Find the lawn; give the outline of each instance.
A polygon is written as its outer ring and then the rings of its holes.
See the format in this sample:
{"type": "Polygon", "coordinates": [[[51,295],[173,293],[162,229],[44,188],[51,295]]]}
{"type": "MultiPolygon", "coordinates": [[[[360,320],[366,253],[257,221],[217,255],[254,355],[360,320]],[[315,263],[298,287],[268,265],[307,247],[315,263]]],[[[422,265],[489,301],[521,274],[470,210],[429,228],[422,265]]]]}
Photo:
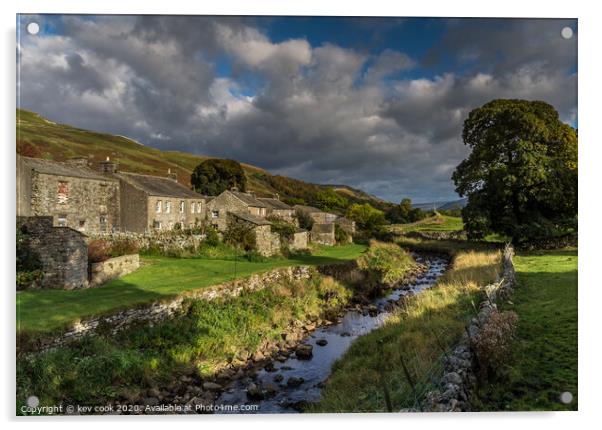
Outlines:
{"type": "Polygon", "coordinates": [[[414,223],[408,224],[395,224],[390,227],[395,231],[406,233],[414,231],[425,232],[458,231],[463,230],[463,222],[461,217],[456,217],[438,214],[414,223]]]}
{"type": "Polygon", "coordinates": [[[78,319],[88,316],[97,315],[175,295],[182,292],[197,289],[281,267],[303,265],[321,265],[342,263],[356,258],[366,250],[367,246],[358,244],[321,248],[312,255],[300,256],[291,259],[275,258],[260,262],[191,258],[142,257],[142,267],[135,272],[108,283],[99,288],[69,291],[61,290],[25,291],[17,293],[17,333],[36,333],[47,332],[64,326],[78,319]]]}
{"type": "Polygon", "coordinates": [[[519,316],[518,339],[514,347],[514,360],[507,370],[506,378],[486,388],[482,395],[482,410],[577,410],[578,362],[577,264],[578,259],[576,250],[559,250],[542,253],[531,253],[516,256],[514,260],[519,283],[510,302],[503,307],[514,310],[519,316]],[[571,392],[575,400],[570,404],[564,404],[559,401],[559,395],[564,392],[571,392]]]}

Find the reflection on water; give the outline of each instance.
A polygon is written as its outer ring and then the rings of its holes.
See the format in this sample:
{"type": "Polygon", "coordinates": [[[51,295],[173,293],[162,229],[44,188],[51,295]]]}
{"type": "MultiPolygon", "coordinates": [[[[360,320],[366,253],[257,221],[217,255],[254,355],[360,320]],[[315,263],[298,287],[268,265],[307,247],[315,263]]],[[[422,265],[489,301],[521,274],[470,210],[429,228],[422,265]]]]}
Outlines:
{"type": "Polygon", "coordinates": [[[336,324],[318,328],[306,339],[302,342],[313,346],[313,357],[309,360],[299,360],[293,355],[284,362],[275,361],[271,371],[260,370],[254,378],[245,378],[232,382],[223,392],[215,404],[259,404],[259,410],[255,413],[295,413],[294,405],[304,402],[314,402],[319,399],[321,383],[327,379],[334,361],[341,357],[355,339],[381,326],[389,315],[387,305],[398,300],[405,295],[418,293],[434,285],[437,279],[446,269],[447,261],[443,258],[432,256],[427,257],[415,256],[416,260],[428,266],[428,270],[412,284],[401,289],[394,290],[386,296],[373,301],[379,312],[373,316],[356,311],[348,311],[336,324]],[[269,386],[275,391],[274,395],[263,400],[252,401],[247,398],[247,386],[252,383],[265,387],[269,386]],[[297,384],[287,383],[290,378],[298,378],[292,380],[297,384]]]}

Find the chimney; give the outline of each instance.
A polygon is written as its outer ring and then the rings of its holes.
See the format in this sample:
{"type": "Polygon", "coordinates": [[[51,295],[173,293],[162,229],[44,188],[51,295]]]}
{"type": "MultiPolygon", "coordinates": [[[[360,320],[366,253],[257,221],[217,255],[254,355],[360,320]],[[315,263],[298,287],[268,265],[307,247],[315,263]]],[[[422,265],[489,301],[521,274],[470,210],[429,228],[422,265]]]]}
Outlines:
{"type": "Polygon", "coordinates": [[[167,178],[172,180],[176,182],[177,182],[177,173],[174,172],[174,173],[171,172],[171,168],[168,168],[167,178]]]}
{"type": "Polygon", "coordinates": [[[74,157],[70,157],[70,158],[66,160],[66,163],[73,166],[82,167],[88,167],[88,158],[86,157],[80,156],[76,156],[74,157]]]}
{"type": "Polygon", "coordinates": [[[280,194],[276,193],[275,192],[274,197],[276,200],[280,200],[279,195],[280,194]]]}
{"type": "Polygon", "coordinates": [[[236,186],[232,186],[230,189],[230,191],[235,192],[239,191],[238,190],[238,187],[236,186]]]}
{"type": "Polygon", "coordinates": [[[100,164],[101,168],[101,172],[104,174],[113,174],[117,172],[117,163],[109,160],[111,159],[107,156],[105,161],[101,161],[100,164]]]}

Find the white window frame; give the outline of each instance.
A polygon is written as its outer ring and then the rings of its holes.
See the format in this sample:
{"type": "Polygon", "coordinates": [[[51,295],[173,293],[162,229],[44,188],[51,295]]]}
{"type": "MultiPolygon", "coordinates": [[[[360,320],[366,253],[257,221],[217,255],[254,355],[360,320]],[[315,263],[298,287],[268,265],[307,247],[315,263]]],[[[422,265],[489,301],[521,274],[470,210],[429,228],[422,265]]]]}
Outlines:
{"type": "Polygon", "coordinates": [[[166,201],[165,206],[165,213],[169,214],[170,212],[171,214],[171,201],[166,201]]]}
{"type": "Polygon", "coordinates": [[[195,212],[195,202],[191,202],[190,206],[191,208],[191,213],[194,214],[195,212]]]}
{"type": "Polygon", "coordinates": [[[156,213],[161,213],[162,211],[162,202],[161,200],[157,200],[155,206],[156,213]]]}
{"type": "Polygon", "coordinates": [[[212,214],[212,219],[216,219],[219,218],[219,210],[212,210],[211,216],[212,214]]]}

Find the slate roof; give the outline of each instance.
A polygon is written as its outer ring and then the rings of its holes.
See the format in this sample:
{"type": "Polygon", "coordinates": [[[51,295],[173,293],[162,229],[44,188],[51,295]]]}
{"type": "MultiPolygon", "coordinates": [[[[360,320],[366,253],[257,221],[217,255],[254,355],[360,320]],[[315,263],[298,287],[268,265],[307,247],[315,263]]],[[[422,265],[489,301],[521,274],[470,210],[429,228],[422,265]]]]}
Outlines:
{"type": "Polygon", "coordinates": [[[168,178],[148,175],[138,174],[127,172],[120,172],[115,175],[131,185],[142,190],[148,194],[154,196],[185,198],[200,199],[206,199],[206,197],[189,189],[173,180],[168,178]]]}
{"type": "Polygon", "coordinates": [[[295,205],[294,208],[304,212],[311,213],[319,213],[323,212],[323,211],[317,208],[311,206],[301,205],[295,205]]]}
{"type": "Polygon", "coordinates": [[[250,194],[236,191],[230,191],[232,194],[244,203],[250,206],[254,207],[267,208],[267,205],[251,195],[250,194]]]}
{"type": "Polygon", "coordinates": [[[236,217],[242,220],[252,223],[256,225],[270,225],[271,223],[265,219],[257,216],[246,213],[240,212],[230,212],[231,215],[236,217]]]}
{"type": "Polygon", "coordinates": [[[92,168],[72,164],[65,162],[61,162],[37,158],[18,156],[23,165],[37,172],[50,175],[74,177],[81,178],[108,181],[114,181],[115,179],[104,175],[91,169],[92,168]]]}
{"type": "Polygon", "coordinates": [[[280,199],[270,198],[259,198],[257,199],[264,203],[269,207],[273,209],[280,210],[292,210],[293,208],[285,203],[279,200],[280,199]]]}

